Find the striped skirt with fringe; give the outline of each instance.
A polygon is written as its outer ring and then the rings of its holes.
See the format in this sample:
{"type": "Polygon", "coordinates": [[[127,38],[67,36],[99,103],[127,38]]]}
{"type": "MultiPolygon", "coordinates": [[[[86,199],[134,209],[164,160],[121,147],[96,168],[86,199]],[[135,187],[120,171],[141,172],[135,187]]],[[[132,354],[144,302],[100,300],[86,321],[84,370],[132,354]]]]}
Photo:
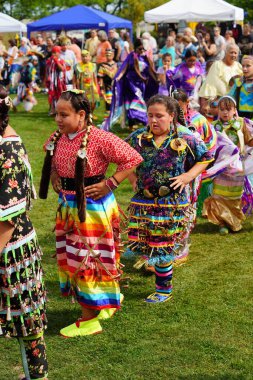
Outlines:
{"type": "Polygon", "coordinates": [[[111,193],[96,201],[90,198],[86,199],[86,219],[84,223],[79,223],[75,193],[65,191],[60,193],[59,198],[59,206],[56,221],[56,246],[60,285],[61,291],[64,296],[73,295],[82,307],[100,310],[106,308],[120,308],[120,291],[119,286],[120,268],[119,245],[119,216],[117,204],[114,195],[111,193]]]}

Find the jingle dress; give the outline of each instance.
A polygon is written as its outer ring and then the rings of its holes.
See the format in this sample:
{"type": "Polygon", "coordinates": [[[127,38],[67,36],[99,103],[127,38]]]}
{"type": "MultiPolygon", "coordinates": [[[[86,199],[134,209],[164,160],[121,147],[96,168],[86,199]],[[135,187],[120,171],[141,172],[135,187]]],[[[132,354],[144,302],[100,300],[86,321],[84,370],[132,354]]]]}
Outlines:
{"type": "MultiPolygon", "coordinates": [[[[115,198],[112,191],[97,201],[86,197],[86,219],[84,223],[79,222],[75,191],[64,190],[64,179],[74,179],[75,163],[78,151],[85,132],[83,131],[71,139],[66,135],[62,135],[58,142],[53,159],[53,167],[62,179],[63,188],[59,195],[59,205],[56,222],[56,248],[61,292],[65,296],[70,295],[74,296],[82,307],[100,310],[106,308],[120,308],[119,278],[121,273],[119,251],[119,213],[115,198]]],[[[100,130],[93,126],[90,131],[87,152],[87,165],[85,171],[85,181],[86,185],[102,181],[94,179],[99,176],[103,178],[110,163],[115,163],[118,171],[129,169],[139,164],[142,160],[141,156],[125,142],[111,133],[100,130]]]]}
{"type": "Polygon", "coordinates": [[[7,221],[13,225],[14,229],[11,238],[3,250],[0,254],[0,335],[22,337],[37,334],[42,332],[46,326],[46,318],[44,310],[45,306],[45,290],[42,276],[41,257],[42,253],[38,243],[36,233],[28,216],[27,211],[30,206],[30,201],[33,194],[32,187],[32,175],[26,152],[20,137],[15,136],[11,137],[2,138],[0,144],[0,221],[3,222],[7,221]]]}
{"type": "MultiPolygon", "coordinates": [[[[223,123],[219,120],[213,123],[216,131],[228,138],[232,146],[231,153],[224,156],[222,165],[217,172],[213,181],[213,191],[212,196],[208,198],[204,201],[203,216],[207,217],[210,222],[216,225],[229,227],[233,231],[239,231],[242,227],[242,222],[246,219],[242,209],[242,197],[244,189],[245,179],[245,167],[246,159],[250,162],[249,169],[247,164],[247,170],[249,174],[253,172],[252,155],[247,153],[246,146],[253,141],[253,123],[247,119],[239,117],[227,123],[223,123]],[[227,162],[234,155],[238,161],[231,164],[227,162]]],[[[218,164],[220,152],[224,149],[218,138],[216,161],[218,164]]],[[[215,172],[215,164],[213,170],[215,172]]]]}
{"type": "Polygon", "coordinates": [[[161,146],[157,146],[154,140],[149,141],[141,136],[147,129],[140,129],[130,135],[127,141],[141,154],[144,160],[136,170],[137,178],[137,186],[138,190],[131,200],[129,211],[130,209],[129,230],[128,235],[129,245],[125,255],[130,256],[139,255],[151,265],[161,265],[177,258],[182,255],[182,251],[185,247],[185,242],[189,236],[189,232],[188,228],[191,215],[190,204],[186,188],[180,194],[179,191],[171,188],[169,178],[177,176],[185,172],[197,163],[201,163],[205,164],[212,161],[212,156],[201,139],[196,138],[190,131],[182,127],[183,132],[178,131],[176,135],[172,130],[161,146]],[[184,139],[187,144],[184,150],[180,152],[171,148],[171,142],[177,138],[184,139]]]}

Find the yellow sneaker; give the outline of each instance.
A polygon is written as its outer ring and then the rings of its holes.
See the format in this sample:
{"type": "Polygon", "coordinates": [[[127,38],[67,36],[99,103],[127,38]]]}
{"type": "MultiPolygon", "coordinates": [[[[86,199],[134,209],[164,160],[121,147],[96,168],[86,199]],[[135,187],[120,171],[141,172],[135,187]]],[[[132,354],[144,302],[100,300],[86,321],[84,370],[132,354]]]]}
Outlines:
{"type": "Polygon", "coordinates": [[[97,334],[102,332],[102,328],[97,317],[89,320],[83,321],[81,319],[76,321],[76,322],[60,330],[60,334],[64,337],[70,338],[74,337],[90,335],[97,334]]]}
{"type": "MultiPolygon", "coordinates": [[[[116,312],[117,310],[117,308],[107,308],[109,309],[105,309],[101,310],[97,317],[100,321],[100,319],[103,320],[111,318],[116,312]]],[[[124,299],[124,296],[121,292],[120,294],[120,304],[122,304],[124,299]]]]}

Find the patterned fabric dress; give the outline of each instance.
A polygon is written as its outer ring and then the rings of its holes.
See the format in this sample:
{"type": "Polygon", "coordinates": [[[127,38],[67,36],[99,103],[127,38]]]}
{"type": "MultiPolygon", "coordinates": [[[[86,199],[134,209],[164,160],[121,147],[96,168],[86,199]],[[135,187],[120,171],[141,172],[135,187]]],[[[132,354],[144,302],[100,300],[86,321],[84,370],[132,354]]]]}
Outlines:
{"type": "MultiPolygon", "coordinates": [[[[83,307],[100,310],[106,308],[120,308],[119,278],[121,273],[119,251],[119,214],[117,204],[114,196],[111,192],[102,198],[96,201],[90,198],[86,198],[86,219],[85,223],[80,223],[77,213],[77,208],[75,191],[68,191],[62,190],[59,195],[59,206],[56,223],[56,242],[58,266],[61,291],[64,296],[72,294],[83,307]]],[[[113,134],[92,127],[89,137],[87,152],[88,160],[84,178],[92,177],[105,174],[110,162],[117,164],[117,171],[128,169],[139,164],[142,160],[141,156],[126,143],[113,134]]],[[[54,168],[62,178],[74,178],[74,171],[76,158],[83,136],[85,132],[80,132],[72,139],[65,135],[59,139],[53,161],[54,168]]]]}
{"type": "MultiPolygon", "coordinates": [[[[223,164],[221,167],[219,157],[223,149],[222,140],[218,140],[216,157],[216,164],[212,170],[213,172],[216,166],[218,167],[216,175],[213,181],[213,195],[204,201],[203,216],[207,217],[210,222],[217,225],[229,227],[233,231],[239,231],[242,227],[242,223],[245,218],[242,208],[242,197],[244,188],[245,174],[246,145],[253,141],[253,123],[246,119],[240,117],[225,124],[218,120],[213,124],[216,130],[230,140],[232,146],[231,153],[227,155],[227,158],[223,158],[223,164]],[[227,163],[233,156],[237,157],[237,161],[227,163]]],[[[253,169],[252,160],[252,155],[248,158],[251,162],[251,170],[253,169]]]]}
{"type": "Polygon", "coordinates": [[[37,334],[43,331],[46,325],[46,318],[44,310],[45,304],[45,291],[42,278],[41,257],[42,253],[38,243],[37,237],[26,211],[29,207],[32,194],[32,177],[30,167],[24,147],[19,137],[7,137],[1,139],[0,146],[0,222],[9,221],[14,227],[14,231],[11,238],[8,243],[0,254],[0,335],[20,337],[37,334]]]}
{"type": "Polygon", "coordinates": [[[96,66],[93,62],[84,63],[80,62],[82,63],[78,63],[75,67],[75,73],[77,80],[79,84],[78,88],[85,91],[85,93],[87,97],[92,104],[94,104],[99,101],[99,96],[95,81],[94,80],[94,75],[96,71],[96,66]]]}
{"type": "Polygon", "coordinates": [[[176,190],[171,189],[169,178],[177,176],[188,170],[196,163],[206,163],[212,161],[212,156],[208,151],[202,140],[195,138],[193,134],[184,128],[185,131],[177,133],[171,132],[161,146],[157,146],[152,138],[151,142],[142,135],[147,129],[138,130],[129,136],[128,141],[142,156],[144,160],[142,164],[138,167],[136,172],[138,180],[137,184],[138,190],[131,201],[130,208],[130,215],[128,239],[129,239],[129,247],[126,252],[126,256],[137,255],[141,256],[143,260],[147,260],[150,265],[161,265],[175,259],[179,256],[183,259],[183,254],[189,235],[189,231],[188,227],[191,214],[189,199],[186,190],[183,190],[181,194],[176,190]],[[181,138],[186,142],[185,149],[180,152],[172,148],[173,142],[177,138],[181,138]]]}

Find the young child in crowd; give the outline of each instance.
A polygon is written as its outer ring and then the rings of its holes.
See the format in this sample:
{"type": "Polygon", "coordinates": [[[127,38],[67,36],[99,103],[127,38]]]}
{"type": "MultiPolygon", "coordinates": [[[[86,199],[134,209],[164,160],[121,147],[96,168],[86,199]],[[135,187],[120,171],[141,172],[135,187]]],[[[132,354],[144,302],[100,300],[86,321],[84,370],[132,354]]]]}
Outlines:
{"type": "Polygon", "coordinates": [[[213,195],[204,201],[203,216],[207,217],[210,222],[218,225],[221,235],[227,235],[230,230],[236,232],[242,230],[242,223],[245,218],[242,208],[242,197],[244,189],[245,179],[245,174],[251,174],[253,171],[252,157],[246,147],[253,147],[253,124],[248,118],[237,117],[236,102],[231,96],[224,96],[219,99],[218,104],[218,118],[213,124],[218,134],[216,161],[212,170],[213,174],[217,166],[217,172],[213,182],[213,195]],[[244,171],[247,166],[247,173],[244,171]],[[227,152],[223,153],[226,148],[227,152]]]}

